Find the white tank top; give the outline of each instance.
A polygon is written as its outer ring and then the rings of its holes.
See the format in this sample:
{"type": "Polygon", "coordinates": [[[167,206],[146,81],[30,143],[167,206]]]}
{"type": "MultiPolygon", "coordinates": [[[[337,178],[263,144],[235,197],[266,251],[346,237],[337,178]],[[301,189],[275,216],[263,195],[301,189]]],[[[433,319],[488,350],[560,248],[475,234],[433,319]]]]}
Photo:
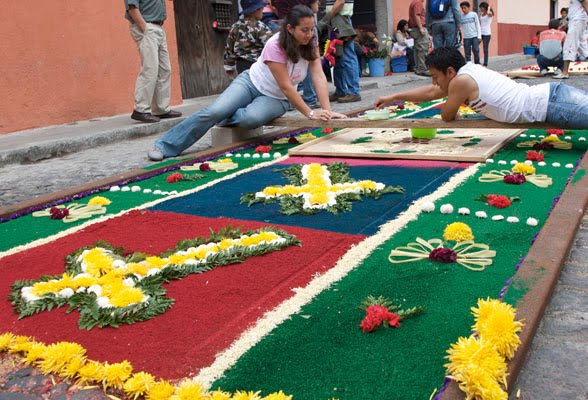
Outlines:
{"type": "Polygon", "coordinates": [[[532,86],[516,82],[509,78],[499,73],[470,62],[458,70],[458,75],[468,75],[477,83],[479,92],[478,98],[469,102],[468,106],[478,113],[491,119],[502,122],[515,123],[545,121],[547,112],[550,88],[548,83],[532,86]]]}

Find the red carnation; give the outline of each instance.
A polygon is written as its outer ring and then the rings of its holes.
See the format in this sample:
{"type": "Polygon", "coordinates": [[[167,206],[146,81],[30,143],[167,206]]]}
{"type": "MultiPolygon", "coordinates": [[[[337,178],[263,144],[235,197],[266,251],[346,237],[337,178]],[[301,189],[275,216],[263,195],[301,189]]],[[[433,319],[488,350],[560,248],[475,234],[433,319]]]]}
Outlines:
{"type": "Polygon", "coordinates": [[[385,307],[376,304],[369,306],[366,310],[366,317],[362,321],[360,325],[363,332],[370,332],[374,330],[383,324],[396,327],[400,327],[399,315],[391,312],[385,307]]]}
{"type": "Polygon", "coordinates": [[[323,133],[331,133],[333,132],[333,128],[327,127],[326,128],[322,128],[324,129],[320,132],[323,133]]]}
{"type": "Polygon", "coordinates": [[[54,220],[61,220],[68,216],[70,214],[68,209],[64,208],[52,207],[50,210],[50,218],[54,220]]]}
{"type": "Polygon", "coordinates": [[[555,135],[559,136],[564,135],[564,130],[562,129],[547,129],[546,132],[549,135],[555,135]]]}
{"type": "Polygon", "coordinates": [[[211,170],[210,165],[207,163],[203,163],[199,165],[199,170],[203,172],[207,172],[211,170]]]}
{"type": "Polygon", "coordinates": [[[255,150],[255,152],[260,153],[266,153],[270,152],[271,148],[271,146],[267,146],[259,145],[255,150]]]}
{"type": "Polygon", "coordinates": [[[169,183],[175,183],[181,181],[183,178],[182,174],[178,172],[177,172],[170,175],[166,178],[166,181],[169,183]]]}
{"type": "Polygon", "coordinates": [[[543,153],[531,150],[532,151],[528,151],[526,156],[526,160],[537,161],[544,161],[544,157],[543,153]]]}
{"type": "Polygon", "coordinates": [[[500,195],[489,194],[487,197],[487,202],[488,204],[497,208],[506,208],[510,206],[511,205],[511,201],[508,197],[500,195]]]}
{"type": "Polygon", "coordinates": [[[457,255],[455,251],[450,248],[436,248],[430,253],[428,258],[433,261],[444,263],[454,263],[457,259],[457,255]]]}
{"type": "Polygon", "coordinates": [[[515,173],[513,174],[508,174],[504,176],[503,181],[508,184],[512,184],[519,185],[526,182],[526,178],[523,174],[515,173]]]}

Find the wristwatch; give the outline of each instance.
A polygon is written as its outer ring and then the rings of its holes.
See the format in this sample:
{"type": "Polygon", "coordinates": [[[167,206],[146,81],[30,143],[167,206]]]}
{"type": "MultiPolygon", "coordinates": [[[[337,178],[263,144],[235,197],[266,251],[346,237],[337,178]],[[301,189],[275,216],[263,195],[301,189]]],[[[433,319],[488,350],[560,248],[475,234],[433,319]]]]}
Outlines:
{"type": "Polygon", "coordinates": [[[314,110],[311,110],[309,114],[308,113],[308,118],[311,119],[313,118],[315,113],[314,114],[314,110]]]}

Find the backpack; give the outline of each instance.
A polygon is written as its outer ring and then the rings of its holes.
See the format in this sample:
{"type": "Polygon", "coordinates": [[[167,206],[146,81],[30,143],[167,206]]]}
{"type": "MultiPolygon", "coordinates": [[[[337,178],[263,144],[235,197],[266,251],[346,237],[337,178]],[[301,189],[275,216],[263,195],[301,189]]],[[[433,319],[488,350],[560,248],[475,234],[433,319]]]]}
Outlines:
{"type": "Polygon", "coordinates": [[[445,16],[447,12],[451,7],[451,0],[428,0],[429,10],[428,10],[430,14],[433,19],[441,19],[445,16]]]}

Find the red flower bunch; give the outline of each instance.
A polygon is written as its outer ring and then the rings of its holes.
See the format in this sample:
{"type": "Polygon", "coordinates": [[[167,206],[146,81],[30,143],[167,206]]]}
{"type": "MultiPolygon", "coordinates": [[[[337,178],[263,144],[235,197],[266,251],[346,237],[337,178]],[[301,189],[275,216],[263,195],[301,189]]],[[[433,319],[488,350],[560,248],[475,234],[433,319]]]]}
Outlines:
{"type": "Polygon", "coordinates": [[[526,160],[537,161],[544,161],[544,155],[543,153],[539,151],[539,152],[531,150],[532,151],[528,151],[526,156],[526,160]]]}
{"type": "Polygon", "coordinates": [[[376,329],[382,325],[386,327],[390,326],[399,327],[400,325],[399,315],[391,312],[385,307],[377,304],[367,307],[366,312],[366,316],[362,321],[360,325],[363,332],[371,332],[376,329]]]}
{"type": "Polygon", "coordinates": [[[526,178],[523,174],[515,173],[513,174],[508,174],[504,176],[503,181],[508,184],[513,184],[518,185],[522,184],[526,182],[526,178]]]}
{"type": "Polygon", "coordinates": [[[55,220],[61,220],[68,216],[70,213],[68,209],[64,208],[52,207],[50,210],[50,219],[55,220]]]}
{"type": "Polygon", "coordinates": [[[270,152],[271,148],[271,146],[267,146],[259,145],[255,150],[255,152],[260,153],[266,153],[270,152]]]}
{"type": "Polygon", "coordinates": [[[511,201],[508,197],[500,195],[490,194],[488,195],[487,196],[487,204],[488,204],[497,208],[506,208],[510,206],[511,205],[511,201]]]}
{"type": "Polygon", "coordinates": [[[405,108],[404,104],[398,104],[396,108],[399,110],[404,110],[405,108]]]}
{"type": "Polygon", "coordinates": [[[453,249],[449,248],[437,248],[430,252],[428,259],[434,261],[444,263],[454,263],[457,259],[457,253],[453,249]]]}
{"type": "Polygon", "coordinates": [[[564,130],[562,129],[547,129],[546,132],[549,135],[555,135],[560,136],[564,135],[564,130]]]}
{"type": "Polygon", "coordinates": [[[333,132],[333,128],[327,127],[326,127],[320,132],[323,133],[331,133],[333,132]]]}
{"type": "Polygon", "coordinates": [[[199,170],[203,172],[207,172],[211,170],[210,165],[207,163],[203,163],[199,165],[199,170]]]}
{"type": "Polygon", "coordinates": [[[178,172],[177,172],[170,175],[166,178],[166,182],[171,183],[175,183],[181,181],[183,178],[182,174],[178,172]]]}

